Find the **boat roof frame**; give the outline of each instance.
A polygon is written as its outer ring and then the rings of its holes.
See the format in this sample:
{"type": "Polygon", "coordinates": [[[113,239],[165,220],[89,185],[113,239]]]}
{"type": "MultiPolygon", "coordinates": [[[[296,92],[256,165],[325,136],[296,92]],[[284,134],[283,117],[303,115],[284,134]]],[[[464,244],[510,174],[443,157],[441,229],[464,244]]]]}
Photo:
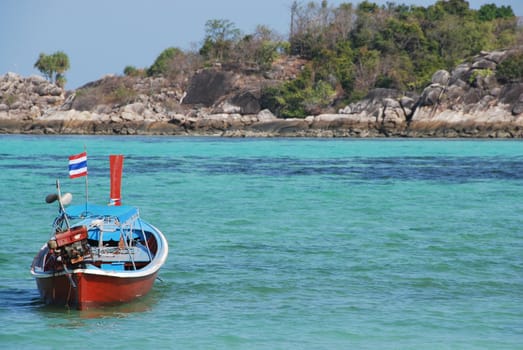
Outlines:
{"type": "Polygon", "coordinates": [[[82,219],[96,217],[112,217],[117,218],[120,223],[125,223],[139,219],[139,212],[138,208],[131,206],[111,206],[105,205],[85,204],[83,205],[72,205],[65,208],[65,213],[69,219],[82,219]]]}

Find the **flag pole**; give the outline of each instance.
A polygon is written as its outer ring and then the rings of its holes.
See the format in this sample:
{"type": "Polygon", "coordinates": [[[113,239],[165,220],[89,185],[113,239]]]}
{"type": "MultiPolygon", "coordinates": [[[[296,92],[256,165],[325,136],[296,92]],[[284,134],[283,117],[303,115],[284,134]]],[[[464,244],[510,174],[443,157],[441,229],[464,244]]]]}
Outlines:
{"type": "MultiPolygon", "coordinates": [[[[85,207],[87,213],[88,199],[88,171],[85,176],[85,207]]],[[[84,152],[86,152],[86,146],[84,143],[84,152]]]]}
{"type": "Polygon", "coordinates": [[[75,154],[69,157],[69,176],[71,179],[79,177],[85,177],[85,206],[87,212],[88,204],[88,181],[87,156],[86,147],[84,143],[84,152],[79,154],[75,154]]]}

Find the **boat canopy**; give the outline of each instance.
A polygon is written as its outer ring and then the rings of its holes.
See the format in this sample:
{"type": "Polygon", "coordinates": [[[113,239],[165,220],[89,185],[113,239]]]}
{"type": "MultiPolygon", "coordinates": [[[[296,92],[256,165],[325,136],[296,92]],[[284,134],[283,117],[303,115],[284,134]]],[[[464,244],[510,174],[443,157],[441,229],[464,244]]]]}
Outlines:
{"type": "Polygon", "coordinates": [[[132,206],[109,206],[89,204],[85,204],[83,205],[72,205],[66,208],[65,211],[68,217],[72,219],[81,219],[97,217],[114,217],[118,219],[121,223],[125,223],[130,220],[132,221],[136,220],[139,216],[139,212],[137,208],[132,206]]]}

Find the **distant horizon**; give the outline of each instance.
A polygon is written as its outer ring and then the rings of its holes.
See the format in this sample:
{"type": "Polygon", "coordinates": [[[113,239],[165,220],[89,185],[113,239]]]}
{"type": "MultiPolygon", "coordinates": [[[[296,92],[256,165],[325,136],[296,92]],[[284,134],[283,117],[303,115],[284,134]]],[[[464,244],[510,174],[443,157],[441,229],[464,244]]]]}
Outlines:
{"type": "MultiPolygon", "coordinates": [[[[293,0],[266,0],[262,2],[247,2],[240,0],[225,0],[219,3],[208,0],[197,0],[181,3],[168,0],[156,0],[148,3],[137,0],[93,0],[87,3],[64,0],[3,0],[0,6],[0,75],[12,72],[25,77],[42,74],[33,67],[40,53],[51,54],[57,51],[63,51],[69,56],[71,68],[66,72],[66,90],[73,90],[108,75],[122,75],[126,65],[141,68],[149,67],[163,50],[169,47],[177,47],[185,51],[199,49],[203,41],[206,21],[214,19],[227,19],[245,34],[254,32],[257,25],[265,25],[287,39],[290,23],[290,10],[293,0]]],[[[493,3],[497,6],[510,6],[517,17],[523,17],[523,2],[511,0],[469,0],[469,8],[478,9],[483,5],[493,3]]],[[[396,4],[414,5],[426,7],[435,4],[437,0],[390,1],[396,4]]],[[[362,1],[350,1],[332,0],[327,3],[335,7],[343,3],[357,4],[362,1]]],[[[381,6],[390,0],[372,1],[381,6]]]]}

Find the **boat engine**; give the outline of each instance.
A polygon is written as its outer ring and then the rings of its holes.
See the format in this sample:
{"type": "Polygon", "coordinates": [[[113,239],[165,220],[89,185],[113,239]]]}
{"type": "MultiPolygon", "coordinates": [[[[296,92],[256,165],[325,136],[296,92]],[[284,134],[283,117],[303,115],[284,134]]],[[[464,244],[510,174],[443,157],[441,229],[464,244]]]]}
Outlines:
{"type": "Polygon", "coordinates": [[[85,256],[90,254],[90,247],[87,241],[88,235],[86,226],[80,226],[67,229],[66,231],[58,231],[55,233],[55,237],[48,241],[48,246],[54,253],[58,257],[64,262],[62,263],[75,265],[83,261],[85,256]]]}

